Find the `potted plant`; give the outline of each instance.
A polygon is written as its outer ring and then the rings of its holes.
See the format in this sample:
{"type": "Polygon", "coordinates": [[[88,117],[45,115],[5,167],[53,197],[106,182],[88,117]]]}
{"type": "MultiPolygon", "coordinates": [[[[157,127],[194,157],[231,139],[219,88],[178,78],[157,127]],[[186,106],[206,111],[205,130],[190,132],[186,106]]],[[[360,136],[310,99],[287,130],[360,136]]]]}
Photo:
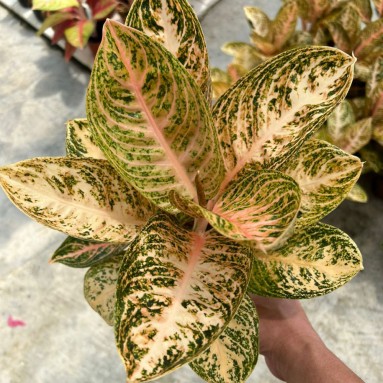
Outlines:
{"type": "Polygon", "coordinates": [[[47,28],[53,28],[54,32],[51,43],[55,44],[64,37],[65,41],[65,60],[69,61],[77,48],[81,49],[88,45],[94,55],[96,54],[101,38],[103,24],[107,17],[111,17],[117,10],[122,14],[128,10],[130,2],[129,0],[89,0],[85,1],[75,0],[60,0],[47,2],[43,0],[33,0],[33,9],[48,13],[37,34],[41,35],[47,28]]]}
{"type": "MultiPolygon", "coordinates": [[[[316,45],[334,46],[349,54],[356,55],[355,77],[346,99],[339,105],[323,127],[318,133],[318,137],[325,139],[350,153],[359,155],[366,163],[364,171],[381,173],[383,169],[383,53],[381,49],[383,38],[383,1],[377,0],[373,1],[377,17],[373,18],[373,12],[370,0],[352,1],[331,1],[285,0],[274,20],[270,20],[262,10],[256,7],[245,7],[244,11],[251,29],[251,43],[235,42],[226,43],[222,48],[224,52],[235,57],[225,73],[217,68],[213,72],[213,86],[217,97],[221,94],[238,78],[263,61],[279,53],[299,46],[316,45]]],[[[347,198],[360,202],[367,202],[367,194],[360,185],[356,185],[347,198]]]]}
{"type": "Polygon", "coordinates": [[[83,284],[86,300],[115,330],[116,344],[125,365],[128,381],[149,381],[168,373],[186,363],[207,382],[244,382],[256,365],[258,354],[258,316],[248,294],[297,299],[314,297],[329,293],[351,279],[362,267],[361,255],[353,241],[339,229],[319,222],[345,198],[359,177],[362,167],[360,159],[325,141],[309,139],[345,97],[352,81],[355,59],[335,48],[311,46],[284,52],[259,66],[237,82],[211,107],[211,85],[207,51],[199,22],[188,2],[135,0],[124,25],[111,20],[105,23],[102,42],[96,57],[87,93],[87,119],[70,120],[67,125],[67,157],[36,158],[0,168],[0,184],[16,206],[38,222],[69,235],[51,259],[73,267],[89,267],[83,284]],[[232,352],[231,348],[236,341],[245,346],[246,353],[232,352]]]}

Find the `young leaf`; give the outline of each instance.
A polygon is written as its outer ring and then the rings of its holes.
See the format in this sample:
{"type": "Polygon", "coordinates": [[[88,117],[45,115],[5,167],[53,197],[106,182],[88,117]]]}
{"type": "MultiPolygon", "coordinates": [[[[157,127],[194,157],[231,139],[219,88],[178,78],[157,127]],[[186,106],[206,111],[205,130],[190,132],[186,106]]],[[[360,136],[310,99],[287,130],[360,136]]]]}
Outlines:
{"type": "Polygon", "coordinates": [[[90,159],[54,158],[36,158],[0,168],[0,183],[7,195],[18,208],[35,220],[40,223],[74,237],[109,242],[126,242],[132,239],[140,228],[154,212],[153,206],[132,187],[124,182],[106,161],[90,159]]]}
{"type": "Polygon", "coordinates": [[[356,183],[352,188],[348,194],[347,197],[347,199],[354,202],[363,203],[367,203],[368,201],[368,195],[367,193],[360,184],[356,183]]]}
{"type": "Polygon", "coordinates": [[[246,73],[264,60],[265,58],[255,47],[250,44],[239,42],[230,42],[223,45],[221,49],[223,52],[234,57],[233,63],[241,66],[245,69],[246,73]]]}
{"type": "Polygon", "coordinates": [[[207,348],[220,334],[234,316],[245,293],[252,262],[251,254],[248,249],[229,239],[224,237],[213,231],[202,234],[191,232],[173,224],[173,219],[164,215],[159,215],[152,218],[129,247],[120,270],[116,291],[115,331],[117,347],[124,360],[129,381],[145,381],[157,378],[192,360],[207,348]]]}
{"type": "Polygon", "coordinates": [[[67,8],[74,7],[79,7],[79,1],[77,0],[33,0],[33,9],[35,10],[48,11],[55,11],[67,8]]]}
{"type": "Polygon", "coordinates": [[[283,169],[283,172],[292,177],[298,184],[301,190],[301,200],[300,213],[296,221],[296,229],[311,226],[327,215],[339,205],[349,193],[359,177],[362,169],[362,164],[359,158],[355,157],[324,141],[318,140],[309,140],[303,146],[295,157],[290,160],[283,169]]]}
{"type": "Polygon", "coordinates": [[[87,0],[86,3],[90,6],[92,13],[92,18],[95,20],[103,20],[109,16],[112,17],[111,14],[118,4],[118,1],[114,0],[87,0]]]}
{"type": "Polygon", "coordinates": [[[247,165],[228,186],[211,211],[207,210],[191,201],[179,198],[173,200],[179,209],[192,216],[197,217],[201,215],[210,223],[212,227],[225,236],[239,241],[254,241],[256,246],[263,250],[271,248],[276,246],[293,225],[300,206],[300,194],[299,187],[293,179],[278,171],[264,170],[257,170],[256,166],[247,165]]]}
{"type": "Polygon", "coordinates": [[[200,87],[204,94],[210,94],[210,78],[208,56],[205,40],[200,23],[193,9],[187,0],[180,0],[176,1],[172,0],[136,0],[132,5],[125,23],[128,26],[144,32],[148,36],[161,44],[176,57],[191,75],[200,87]]]}
{"type": "Polygon", "coordinates": [[[213,115],[215,119],[222,151],[228,173],[221,187],[221,191],[233,177],[247,162],[257,161],[267,168],[280,166],[321,126],[335,107],[345,96],[350,86],[352,79],[354,59],[335,48],[313,46],[286,51],[270,60],[259,65],[221,96],[213,108],[213,115]]]}
{"type": "Polygon", "coordinates": [[[270,36],[271,32],[271,23],[268,17],[260,8],[247,6],[244,8],[244,12],[253,34],[266,39],[270,36]]]}
{"type": "Polygon", "coordinates": [[[314,226],[309,227],[302,231],[298,232],[281,248],[267,254],[259,252],[255,253],[254,263],[249,287],[249,291],[258,295],[294,299],[305,299],[324,295],[342,286],[356,275],[362,268],[362,257],[356,245],[349,236],[340,230],[329,225],[319,223],[314,226]]]}
{"type": "Polygon", "coordinates": [[[92,136],[90,127],[88,121],[85,119],[75,119],[67,122],[66,147],[66,155],[69,157],[88,157],[92,158],[105,160],[105,156],[96,144],[92,136]]]}
{"type": "Polygon", "coordinates": [[[298,7],[296,1],[292,0],[284,3],[280,9],[276,17],[273,21],[271,26],[272,30],[273,42],[276,48],[278,52],[291,37],[295,31],[298,15],[298,7]]]}
{"type": "Polygon", "coordinates": [[[74,14],[70,12],[56,12],[46,17],[37,32],[37,35],[42,35],[45,30],[49,28],[53,27],[66,21],[75,19],[74,18],[74,14]]]}
{"type": "Polygon", "coordinates": [[[359,58],[365,56],[375,47],[382,43],[383,37],[383,17],[378,19],[367,24],[367,25],[362,31],[359,35],[359,38],[354,51],[355,55],[359,58]]]}
{"type": "Polygon", "coordinates": [[[112,327],[114,323],[114,312],[116,300],[116,295],[117,281],[122,260],[122,256],[120,257],[114,257],[92,267],[86,272],[84,279],[84,296],[90,306],[112,327]]]}
{"type": "Polygon", "coordinates": [[[138,31],[108,19],[104,26],[104,37],[97,54],[92,73],[87,99],[87,113],[96,142],[107,158],[124,178],[149,199],[162,208],[174,213],[174,208],[169,204],[168,194],[170,190],[176,190],[187,197],[196,198],[196,190],[193,182],[198,171],[207,198],[211,199],[216,193],[223,176],[224,170],[213,123],[207,103],[199,88],[187,72],[172,55],[159,44],[138,31]]]}
{"type": "Polygon", "coordinates": [[[71,237],[67,237],[57,250],[54,253],[51,259],[50,263],[61,263],[67,266],[77,268],[83,268],[90,267],[112,256],[122,252],[128,245],[127,243],[119,244],[104,242],[99,242],[79,239],[71,237]]]}
{"type": "Polygon", "coordinates": [[[371,139],[372,135],[372,118],[370,117],[358,121],[353,124],[349,125],[344,128],[344,135],[336,143],[340,148],[347,152],[352,154],[357,152],[363,147],[368,144],[371,139]]]}
{"type": "Polygon", "coordinates": [[[327,120],[327,131],[332,142],[336,143],[341,140],[344,134],[345,127],[355,122],[355,117],[352,106],[348,100],[343,100],[333,111],[327,120]]]}
{"type": "Polygon", "coordinates": [[[79,20],[75,25],[71,27],[66,29],[64,33],[66,40],[74,47],[79,48],[83,48],[87,43],[95,28],[94,22],[90,20],[79,20]]]}
{"type": "Polygon", "coordinates": [[[188,365],[203,379],[207,382],[218,383],[245,382],[253,370],[258,360],[258,318],[256,310],[249,296],[245,295],[243,300],[237,312],[223,333],[212,344],[206,351],[201,354],[188,365]]]}

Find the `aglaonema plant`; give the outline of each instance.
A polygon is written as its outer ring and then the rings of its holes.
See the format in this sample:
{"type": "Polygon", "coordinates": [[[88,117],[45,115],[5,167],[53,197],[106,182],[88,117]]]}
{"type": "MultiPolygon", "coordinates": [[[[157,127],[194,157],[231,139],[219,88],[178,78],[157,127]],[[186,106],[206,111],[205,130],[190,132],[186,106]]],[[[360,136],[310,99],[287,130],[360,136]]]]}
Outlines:
{"type": "Polygon", "coordinates": [[[360,175],[362,165],[359,159],[324,141],[308,140],[344,98],[352,81],[354,58],[334,48],[308,47],[285,52],[260,65],[238,81],[211,107],[211,85],[207,51],[199,22],[186,0],[135,0],[124,25],[111,21],[106,22],[87,93],[87,118],[68,121],[67,156],[62,158],[36,158],[0,168],[0,182],[7,195],[20,209],[38,222],[69,235],[51,259],[73,267],[90,267],[85,277],[84,290],[87,301],[115,330],[116,344],[125,366],[128,382],[143,382],[158,378],[187,363],[207,382],[244,382],[253,370],[258,358],[258,318],[249,293],[294,299],[316,297],[328,293],[350,280],[362,267],[361,255],[353,241],[340,229],[318,222],[343,200],[360,175]]]}

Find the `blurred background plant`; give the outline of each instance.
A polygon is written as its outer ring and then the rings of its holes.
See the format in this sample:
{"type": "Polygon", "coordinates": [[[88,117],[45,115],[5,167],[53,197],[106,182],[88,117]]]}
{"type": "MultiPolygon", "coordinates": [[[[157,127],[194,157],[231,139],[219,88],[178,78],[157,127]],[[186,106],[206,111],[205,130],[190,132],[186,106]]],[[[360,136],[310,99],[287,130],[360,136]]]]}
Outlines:
{"type": "MultiPolygon", "coordinates": [[[[364,172],[372,172],[381,176],[383,172],[383,0],[342,0],[284,0],[274,20],[270,20],[266,13],[256,7],[245,7],[244,11],[250,28],[250,43],[240,42],[228,42],[221,49],[234,58],[225,71],[214,68],[212,74],[214,99],[218,97],[236,81],[255,66],[281,52],[295,47],[307,45],[322,45],[336,47],[347,53],[355,55],[358,61],[355,66],[354,80],[347,97],[336,109],[316,136],[330,142],[350,153],[359,155],[365,163],[364,172]]],[[[367,202],[367,193],[358,183],[349,194],[349,199],[360,202],[367,202]]],[[[383,189],[380,177],[375,177],[374,182],[377,193],[383,195],[383,189]]]]}
{"type": "Polygon", "coordinates": [[[56,44],[61,39],[65,39],[65,60],[69,61],[77,48],[81,49],[88,45],[94,54],[97,52],[98,46],[101,40],[102,28],[106,18],[116,18],[121,20],[125,20],[131,4],[133,0],[56,0],[52,1],[38,0],[32,0],[33,9],[44,12],[44,20],[38,32],[39,35],[43,34],[48,28],[52,28],[54,32],[52,39],[52,44],[56,44]]]}

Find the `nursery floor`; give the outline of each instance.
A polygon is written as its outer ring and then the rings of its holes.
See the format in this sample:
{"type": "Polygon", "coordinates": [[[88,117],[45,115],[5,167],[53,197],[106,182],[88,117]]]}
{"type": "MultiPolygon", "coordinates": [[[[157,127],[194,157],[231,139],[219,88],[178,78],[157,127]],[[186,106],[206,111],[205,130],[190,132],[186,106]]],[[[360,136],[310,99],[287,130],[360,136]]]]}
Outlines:
{"type": "MultiPolygon", "coordinates": [[[[125,381],[124,369],[114,347],[113,332],[88,306],[82,296],[82,279],[84,271],[71,269],[58,265],[48,265],[49,257],[65,236],[34,223],[15,208],[0,191],[0,383],[116,383],[125,381]]],[[[51,47],[46,41],[35,36],[34,31],[0,5],[0,166],[32,157],[64,155],[65,120],[84,116],[84,99],[90,71],[74,62],[65,65],[61,50],[51,47]]],[[[349,233],[362,250],[365,270],[347,285],[330,295],[303,302],[314,326],[330,348],[368,383],[379,383],[383,381],[383,250],[383,202],[372,197],[366,206],[345,202],[327,221],[349,233]]],[[[263,7],[271,15],[275,14],[278,1],[221,0],[204,14],[202,22],[210,52],[212,65],[224,68],[229,59],[219,52],[220,44],[233,39],[247,41],[248,30],[241,6],[251,4],[263,7]]],[[[185,367],[158,381],[171,383],[202,382],[189,368],[185,367]]],[[[270,375],[261,356],[259,364],[248,382],[275,383],[279,381],[270,375]]]]}

